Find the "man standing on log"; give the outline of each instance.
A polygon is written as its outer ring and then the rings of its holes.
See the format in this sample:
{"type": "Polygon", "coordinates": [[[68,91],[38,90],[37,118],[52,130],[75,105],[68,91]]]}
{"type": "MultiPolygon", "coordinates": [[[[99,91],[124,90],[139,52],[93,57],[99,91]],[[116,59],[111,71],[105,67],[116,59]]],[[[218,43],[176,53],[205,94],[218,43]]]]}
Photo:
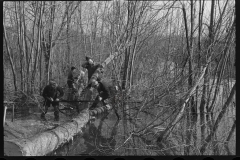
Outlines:
{"type": "Polygon", "coordinates": [[[46,120],[45,115],[47,112],[47,111],[51,104],[54,108],[54,115],[55,119],[53,120],[58,121],[59,121],[59,98],[61,98],[64,94],[64,93],[61,87],[60,88],[54,80],[50,80],[49,85],[46,86],[43,91],[42,96],[43,96],[45,100],[44,104],[45,108],[44,112],[41,114],[41,118],[44,120],[46,120]]]}
{"type": "Polygon", "coordinates": [[[88,71],[88,84],[89,82],[89,81],[91,78],[93,74],[98,68],[102,68],[101,72],[103,73],[103,68],[101,64],[95,64],[95,63],[91,58],[86,56],[86,61],[83,65],[82,63],[82,67],[87,69],[88,71]]]}

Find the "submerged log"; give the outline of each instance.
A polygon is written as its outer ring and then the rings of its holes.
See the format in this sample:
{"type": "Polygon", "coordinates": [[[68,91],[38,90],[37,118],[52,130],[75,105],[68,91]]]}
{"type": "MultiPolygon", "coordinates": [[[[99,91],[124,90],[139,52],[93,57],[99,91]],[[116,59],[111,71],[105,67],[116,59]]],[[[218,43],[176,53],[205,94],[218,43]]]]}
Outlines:
{"type": "Polygon", "coordinates": [[[113,108],[109,105],[105,106],[103,106],[96,108],[92,110],[89,110],[90,117],[91,116],[93,116],[101,114],[107,111],[112,109],[113,108]]]}
{"type": "Polygon", "coordinates": [[[73,120],[69,122],[67,122],[62,125],[57,126],[55,129],[49,130],[29,138],[23,138],[19,139],[5,140],[4,143],[4,155],[9,156],[43,156],[49,153],[50,153],[62,145],[70,140],[76,135],[82,132],[83,129],[89,120],[89,113],[88,109],[84,109],[76,118],[71,119],[73,120]]]}

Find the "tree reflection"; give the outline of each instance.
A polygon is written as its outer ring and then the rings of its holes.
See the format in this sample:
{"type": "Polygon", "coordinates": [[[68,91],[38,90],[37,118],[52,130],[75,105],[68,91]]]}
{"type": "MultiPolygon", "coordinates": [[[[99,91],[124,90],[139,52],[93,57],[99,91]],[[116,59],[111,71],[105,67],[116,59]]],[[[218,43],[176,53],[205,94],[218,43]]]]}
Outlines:
{"type": "Polygon", "coordinates": [[[114,151],[116,144],[116,139],[115,137],[117,133],[117,127],[119,123],[119,120],[116,121],[112,129],[111,128],[111,133],[109,138],[103,136],[103,132],[106,130],[102,130],[103,125],[106,120],[108,116],[108,114],[106,114],[102,117],[101,117],[99,125],[96,128],[96,123],[89,123],[89,128],[87,133],[87,130],[83,136],[84,140],[85,140],[84,143],[87,147],[87,150],[81,154],[98,155],[112,155],[114,151]]]}

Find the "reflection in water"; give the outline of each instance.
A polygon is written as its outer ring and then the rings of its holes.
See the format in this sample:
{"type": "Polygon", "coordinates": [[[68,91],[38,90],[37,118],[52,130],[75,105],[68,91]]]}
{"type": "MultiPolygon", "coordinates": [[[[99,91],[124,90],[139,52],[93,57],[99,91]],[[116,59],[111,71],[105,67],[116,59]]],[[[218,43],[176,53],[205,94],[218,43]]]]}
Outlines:
{"type": "Polygon", "coordinates": [[[91,123],[90,121],[89,127],[89,131],[84,133],[83,137],[85,141],[85,143],[84,143],[87,147],[88,149],[82,154],[97,155],[112,155],[116,145],[116,139],[115,137],[117,132],[117,128],[119,121],[116,121],[113,128],[112,127],[111,133],[109,138],[103,136],[102,131],[102,127],[108,115],[104,115],[101,119],[100,117],[100,122],[98,126],[99,127],[96,127],[96,123],[91,123]]]}
{"type": "Polygon", "coordinates": [[[111,112],[109,115],[107,112],[107,114],[96,117],[97,119],[93,122],[89,122],[84,130],[84,133],[75,137],[74,137],[73,141],[69,142],[69,143],[64,145],[58,149],[53,153],[49,154],[51,155],[60,156],[82,156],[86,155],[97,156],[103,156],[112,155],[114,151],[116,144],[116,140],[115,135],[116,137],[119,121],[108,117],[112,117],[111,112]],[[114,123],[114,125],[111,125],[110,130],[110,137],[106,136],[108,131],[103,126],[108,123],[114,123]]]}

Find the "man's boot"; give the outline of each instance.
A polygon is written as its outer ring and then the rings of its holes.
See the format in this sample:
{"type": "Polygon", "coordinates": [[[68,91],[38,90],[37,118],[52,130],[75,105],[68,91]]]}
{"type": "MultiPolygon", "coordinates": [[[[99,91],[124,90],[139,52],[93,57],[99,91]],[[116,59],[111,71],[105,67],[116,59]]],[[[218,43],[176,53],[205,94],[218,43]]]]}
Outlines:
{"type": "Polygon", "coordinates": [[[54,114],[54,118],[55,116],[54,121],[59,121],[59,113],[55,111],[54,114]]]}
{"type": "Polygon", "coordinates": [[[54,109],[54,118],[55,116],[54,121],[59,121],[59,104],[58,103],[53,105],[54,109]]]}
{"type": "Polygon", "coordinates": [[[41,115],[41,119],[44,121],[46,121],[45,114],[46,113],[42,113],[41,115]]]}
{"type": "Polygon", "coordinates": [[[59,121],[59,117],[55,117],[54,120],[55,121],[59,121]]]}
{"type": "Polygon", "coordinates": [[[78,115],[80,112],[79,106],[77,104],[76,109],[78,115]]]}

